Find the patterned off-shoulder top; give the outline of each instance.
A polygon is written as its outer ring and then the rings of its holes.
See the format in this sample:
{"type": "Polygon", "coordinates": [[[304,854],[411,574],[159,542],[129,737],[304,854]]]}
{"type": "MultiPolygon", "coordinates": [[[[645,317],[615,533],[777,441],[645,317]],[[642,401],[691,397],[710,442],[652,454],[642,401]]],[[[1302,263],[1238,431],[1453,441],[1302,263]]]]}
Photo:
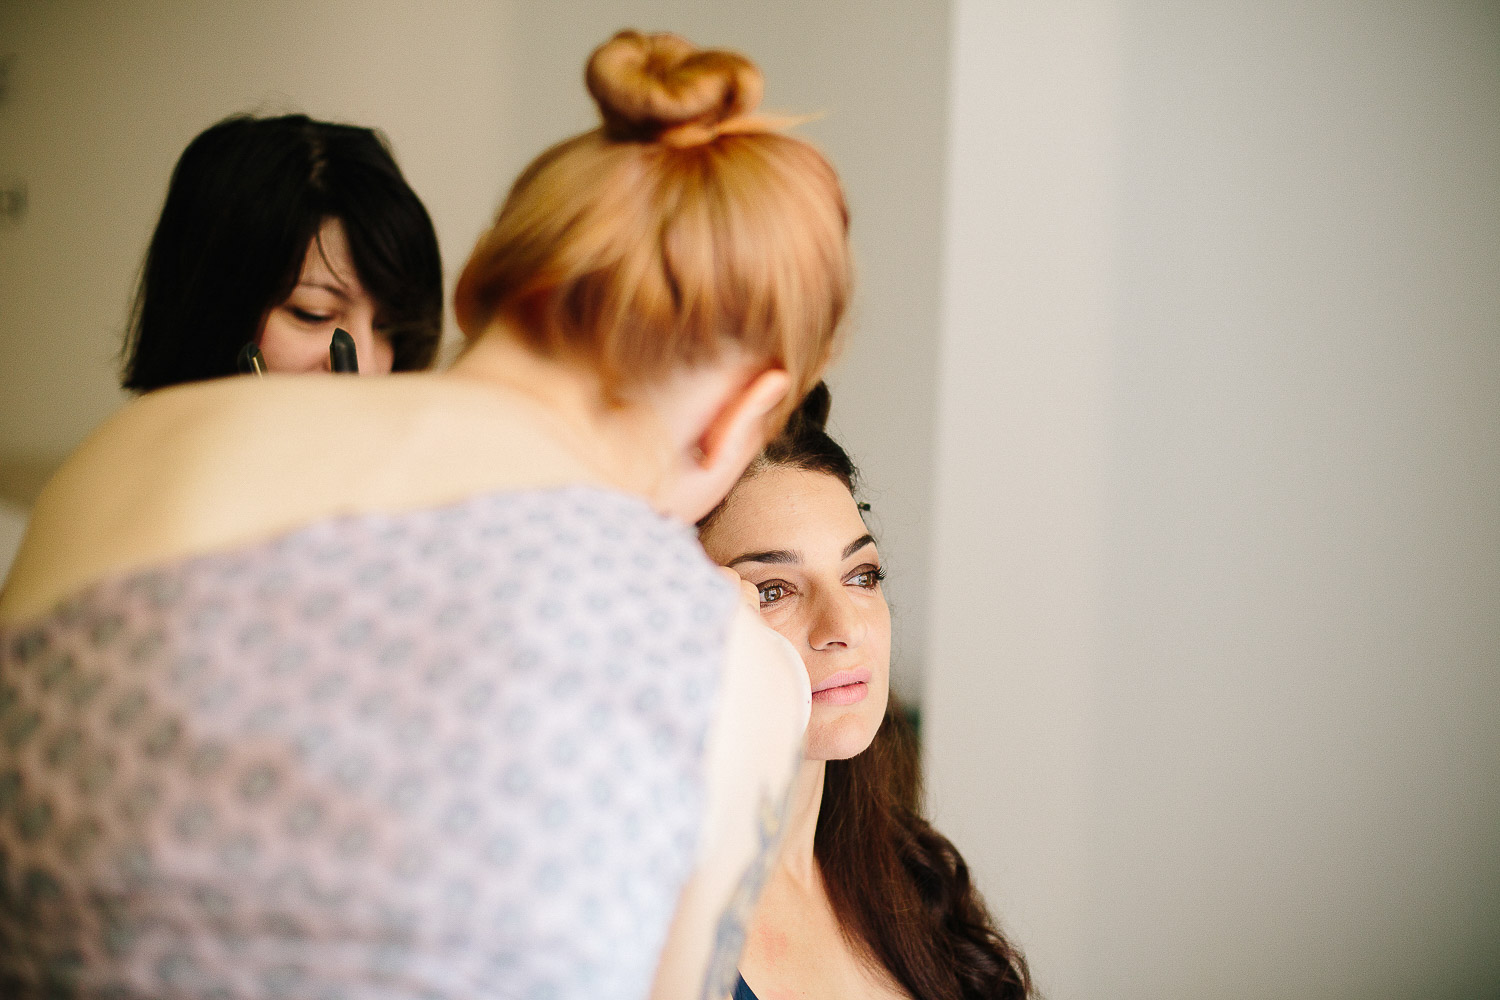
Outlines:
{"type": "Polygon", "coordinates": [[[205,555],[98,583],[40,620],[0,630],[0,997],[421,999],[644,997],[679,893],[691,868],[705,800],[703,756],[736,595],[704,555],[688,528],[657,515],[637,498],[589,486],[481,496],[438,509],[332,518],[236,551],[205,555]]]}

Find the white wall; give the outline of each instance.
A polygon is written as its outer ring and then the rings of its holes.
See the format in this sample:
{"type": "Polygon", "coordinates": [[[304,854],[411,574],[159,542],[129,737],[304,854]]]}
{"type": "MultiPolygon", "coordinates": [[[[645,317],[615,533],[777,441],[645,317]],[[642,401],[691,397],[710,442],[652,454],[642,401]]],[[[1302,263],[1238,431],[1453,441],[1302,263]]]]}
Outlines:
{"type": "Polygon", "coordinates": [[[937,455],[932,604],[924,726],[931,803],[938,826],[959,844],[1004,926],[1029,950],[1040,982],[1057,998],[1079,996],[1086,915],[1095,904],[1086,867],[1091,844],[1094,695],[1097,668],[1111,336],[1119,63],[1117,15],[1108,3],[1069,4],[955,3],[937,455]]]}
{"type": "Polygon", "coordinates": [[[859,275],[852,345],[835,373],[834,426],[864,466],[887,561],[898,622],[896,684],[907,694],[919,691],[924,633],[929,511],[947,36],[947,3],[894,5],[874,16],[856,2],[738,4],[656,0],[418,4],[402,0],[290,2],[130,0],[112,4],[57,3],[0,5],[0,54],[15,52],[9,99],[0,104],[0,175],[28,179],[31,209],[21,227],[0,231],[0,496],[8,456],[61,456],[118,404],[117,355],[132,286],[175,159],[193,135],[222,116],[238,110],[288,111],[375,125],[387,132],[408,178],[435,218],[451,291],[453,277],[519,168],[546,145],[597,122],[581,82],[590,49],[622,27],[677,31],[698,42],[743,48],[767,73],[767,108],[827,113],[802,131],[829,151],[845,182],[852,210],[859,275]]]}
{"type": "Polygon", "coordinates": [[[1500,19],[1494,4],[1318,5],[960,2],[956,3],[937,495],[927,719],[933,803],[1055,997],[1479,997],[1500,993],[1500,322],[1500,19]]]}
{"type": "Polygon", "coordinates": [[[0,576],[6,572],[18,549],[24,532],[27,520],[27,510],[8,502],[0,501],[0,576]]]}

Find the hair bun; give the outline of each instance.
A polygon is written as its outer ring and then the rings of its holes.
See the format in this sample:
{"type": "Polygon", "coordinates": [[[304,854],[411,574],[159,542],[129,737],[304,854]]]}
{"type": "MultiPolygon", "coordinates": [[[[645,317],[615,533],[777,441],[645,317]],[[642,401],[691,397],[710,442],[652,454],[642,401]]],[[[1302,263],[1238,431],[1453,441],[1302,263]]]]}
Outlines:
{"type": "Polygon", "coordinates": [[[789,419],[785,433],[792,438],[810,432],[825,432],[831,406],[831,393],[825,381],[819,381],[807,394],[789,419]]]}
{"type": "Polygon", "coordinates": [[[700,142],[715,137],[719,123],[748,115],[759,104],[763,91],[763,78],[758,68],[746,58],[731,51],[698,49],[683,38],[667,33],[646,35],[632,30],[622,31],[594,51],[587,62],[585,83],[603,115],[606,134],[612,139],[628,141],[653,141],[682,126],[696,126],[700,142]]]}

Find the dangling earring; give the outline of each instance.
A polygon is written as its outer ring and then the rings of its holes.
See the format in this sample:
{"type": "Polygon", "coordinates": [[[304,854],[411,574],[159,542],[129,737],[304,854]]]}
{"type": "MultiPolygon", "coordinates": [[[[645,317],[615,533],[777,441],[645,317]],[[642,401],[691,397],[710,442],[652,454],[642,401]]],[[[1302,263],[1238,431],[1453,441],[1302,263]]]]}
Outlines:
{"type": "Polygon", "coordinates": [[[239,371],[244,374],[254,374],[258,376],[264,376],[267,371],[262,353],[253,340],[246,343],[237,356],[237,366],[239,371]]]}

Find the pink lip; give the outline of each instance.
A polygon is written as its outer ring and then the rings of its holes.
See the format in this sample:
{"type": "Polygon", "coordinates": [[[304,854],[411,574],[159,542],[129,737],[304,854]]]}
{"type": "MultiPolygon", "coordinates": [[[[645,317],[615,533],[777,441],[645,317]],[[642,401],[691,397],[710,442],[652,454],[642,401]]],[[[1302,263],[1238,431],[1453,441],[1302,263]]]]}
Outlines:
{"type": "Polygon", "coordinates": [[[871,674],[867,668],[857,668],[838,672],[826,678],[814,687],[812,698],[815,703],[838,705],[846,705],[855,703],[863,699],[868,694],[868,684],[871,674]]]}

